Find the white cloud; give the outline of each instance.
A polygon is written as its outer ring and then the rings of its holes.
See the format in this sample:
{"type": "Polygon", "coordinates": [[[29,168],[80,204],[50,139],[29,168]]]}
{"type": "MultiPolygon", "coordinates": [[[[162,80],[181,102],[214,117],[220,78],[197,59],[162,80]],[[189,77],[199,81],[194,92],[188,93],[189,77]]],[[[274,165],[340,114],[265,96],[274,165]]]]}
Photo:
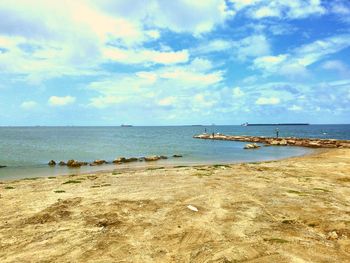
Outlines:
{"type": "Polygon", "coordinates": [[[300,106],[296,105],[292,105],[292,106],[288,108],[288,110],[293,111],[301,111],[304,109],[300,106]]]}
{"type": "Polygon", "coordinates": [[[200,53],[200,54],[204,53],[208,53],[217,52],[226,51],[232,48],[232,41],[225,40],[221,39],[215,39],[208,42],[206,42],[195,48],[193,50],[194,53],[200,53]]]}
{"type": "Polygon", "coordinates": [[[209,109],[214,106],[217,102],[212,95],[212,94],[205,93],[201,93],[196,95],[195,95],[193,99],[192,109],[195,111],[201,110],[203,108],[209,109]]]}
{"type": "Polygon", "coordinates": [[[66,2],[37,0],[27,0],[20,4],[14,1],[6,0],[0,2],[0,15],[6,23],[0,23],[0,41],[2,50],[6,47],[6,52],[1,51],[0,70],[5,73],[24,74],[33,82],[39,82],[44,79],[65,75],[95,75],[101,73],[101,64],[111,60],[127,64],[146,64],[150,63],[167,65],[187,62],[189,58],[188,50],[155,50],[144,45],[148,41],[158,40],[161,36],[161,29],[179,33],[186,32],[198,36],[213,29],[218,25],[224,23],[226,19],[232,16],[232,12],[228,9],[224,0],[191,1],[182,1],[172,2],[157,0],[151,0],[145,5],[144,1],[135,0],[132,5],[128,2],[117,0],[90,1],[80,0],[66,2]],[[29,52],[19,48],[22,46],[30,46],[29,52]]]}
{"type": "Polygon", "coordinates": [[[36,108],[38,105],[38,103],[34,101],[25,101],[19,106],[22,108],[28,110],[36,108]]]}
{"type": "Polygon", "coordinates": [[[230,0],[230,1],[234,6],[236,10],[238,10],[251,6],[255,5],[263,1],[264,0],[230,0]]]}
{"type": "Polygon", "coordinates": [[[183,50],[175,52],[163,52],[151,50],[142,50],[138,51],[122,49],[118,48],[105,48],[103,52],[106,59],[109,59],[117,62],[129,64],[153,63],[164,64],[170,64],[183,63],[188,61],[189,55],[187,50],[183,50]]]}
{"type": "Polygon", "coordinates": [[[146,6],[143,0],[134,0],[132,6],[130,3],[123,0],[105,0],[103,1],[93,1],[97,7],[101,8],[106,12],[123,17],[127,17],[145,24],[149,27],[153,27],[165,29],[175,32],[187,32],[196,35],[211,31],[214,27],[223,23],[228,18],[232,16],[234,12],[228,8],[224,0],[187,1],[189,0],[178,1],[149,0],[146,6]]]}
{"type": "Polygon", "coordinates": [[[169,106],[173,105],[176,101],[178,99],[174,98],[176,97],[170,96],[169,97],[163,98],[158,101],[158,104],[161,106],[169,106]]]}
{"type": "Polygon", "coordinates": [[[234,56],[241,60],[245,60],[246,58],[266,55],[270,53],[270,44],[268,40],[265,35],[261,34],[254,34],[236,41],[229,40],[215,39],[208,42],[204,42],[199,46],[192,50],[194,54],[205,54],[215,52],[230,52],[234,56]]]}
{"type": "Polygon", "coordinates": [[[260,8],[254,12],[253,13],[253,17],[259,19],[259,18],[272,17],[278,17],[280,16],[280,12],[278,9],[274,9],[265,6],[260,8]]]}
{"type": "Polygon", "coordinates": [[[76,98],[71,96],[57,97],[59,96],[51,96],[48,101],[49,105],[54,106],[65,106],[71,104],[73,104],[75,102],[76,98]]]}
{"type": "Polygon", "coordinates": [[[132,103],[136,105],[147,101],[150,103],[157,102],[155,106],[170,106],[170,103],[178,104],[184,101],[179,97],[187,97],[192,93],[197,93],[201,90],[205,90],[209,87],[216,87],[220,85],[223,79],[224,72],[219,70],[213,70],[213,63],[209,60],[200,58],[196,58],[189,63],[182,65],[174,65],[155,69],[147,71],[141,71],[134,73],[121,74],[112,76],[107,76],[105,80],[96,81],[90,84],[89,88],[99,93],[99,95],[91,99],[89,106],[100,108],[110,106],[114,106],[126,102],[132,103]]]}
{"type": "Polygon", "coordinates": [[[200,58],[196,58],[190,63],[189,68],[196,72],[207,72],[213,68],[213,65],[211,61],[207,59],[200,58]]]}
{"type": "Polygon", "coordinates": [[[340,35],[334,36],[320,40],[317,40],[309,44],[303,45],[297,48],[289,54],[281,54],[277,56],[265,56],[259,57],[254,60],[253,65],[255,68],[263,70],[266,74],[276,73],[276,72],[282,75],[297,76],[308,76],[307,67],[325,58],[330,55],[338,52],[350,46],[350,35],[347,34],[340,35]]]}
{"type": "Polygon", "coordinates": [[[265,97],[261,97],[256,100],[255,104],[260,105],[275,105],[280,103],[280,99],[275,97],[271,97],[267,98],[265,97]]]}
{"type": "Polygon", "coordinates": [[[350,6],[348,1],[332,1],[331,7],[331,11],[335,14],[336,14],[338,18],[342,21],[346,23],[350,23],[350,6]]]}
{"type": "Polygon", "coordinates": [[[160,75],[161,78],[169,80],[173,80],[178,82],[182,84],[184,88],[190,88],[194,86],[196,86],[200,87],[212,85],[218,83],[223,80],[222,73],[221,71],[217,71],[212,73],[205,74],[207,73],[199,73],[188,71],[185,70],[180,68],[170,70],[166,70],[162,73],[160,75]]]}
{"type": "Polygon", "coordinates": [[[104,108],[108,107],[112,105],[116,105],[126,101],[126,98],[124,97],[115,96],[111,95],[105,95],[107,96],[102,96],[91,98],[89,105],[90,106],[97,108],[104,108]]]}
{"type": "Polygon", "coordinates": [[[283,54],[282,55],[274,56],[264,56],[256,58],[253,62],[255,67],[261,69],[268,71],[276,71],[281,63],[286,60],[287,56],[288,55],[283,54]]]}
{"type": "Polygon", "coordinates": [[[336,71],[341,74],[344,75],[350,75],[350,70],[348,66],[341,61],[339,60],[331,60],[327,61],[322,64],[322,68],[328,70],[332,70],[336,71]]]}
{"type": "Polygon", "coordinates": [[[234,87],[232,91],[233,97],[238,98],[244,96],[245,93],[242,91],[240,87],[234,87]]]}
{"type": "Polygon", "coordinates": [[[277,0],[273,1],[267,0],[230,0],[233,4],[236,10],[246,9],[246,11],[252,18],[259,19],[267,17],[273,17],[295,19],[299,19],[307,17],[313,15],[321,15],[326,13],[326,8],[322,6],[322,2],[319,0],[277,0]]]}
{"type": "Polygon", "coordinates": [[[244,59],[248,57],[255,57],[262,56],[266,55],[270,53],[270,45],[267,39],[264,35],[260,34],[256,35],[252,35],[234,43],[233,42],[233,47],[236,51],[235,50],[236,56],[240,59],[244,59]]]}

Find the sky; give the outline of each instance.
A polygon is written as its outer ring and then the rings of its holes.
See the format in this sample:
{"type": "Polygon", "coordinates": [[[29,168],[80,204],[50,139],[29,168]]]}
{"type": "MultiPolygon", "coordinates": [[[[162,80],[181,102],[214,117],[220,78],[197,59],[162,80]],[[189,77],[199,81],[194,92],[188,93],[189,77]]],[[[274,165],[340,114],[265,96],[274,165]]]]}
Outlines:
{"type": "Polygon", "coordinates": [[[0,126],[59,125],[100,125],[113,126],[122,124],[147,125],[238,124],[246,122],[258,123],[305,122],[317,124],[331,123],[350,123],[350,0],[344,0],[154,0],[0,0],[0,126]]]}

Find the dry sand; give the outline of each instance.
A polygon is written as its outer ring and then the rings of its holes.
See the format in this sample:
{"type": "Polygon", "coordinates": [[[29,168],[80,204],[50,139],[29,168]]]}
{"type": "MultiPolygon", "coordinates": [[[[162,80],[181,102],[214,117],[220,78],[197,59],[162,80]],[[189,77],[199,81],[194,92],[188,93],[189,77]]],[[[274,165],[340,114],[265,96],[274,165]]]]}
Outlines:
{"type": "Polygon", "coordinates": [[[350,149],[334,149],[307,156],[278,161],[220,166],[180,167],[131,171],[120,173],[108,173],[14,181],[3,181],[0,185],[0,262],[189,262],[350,262],[350,149]],[[188,204],[196,207],[198,212],[187,209],[188,204]]]}

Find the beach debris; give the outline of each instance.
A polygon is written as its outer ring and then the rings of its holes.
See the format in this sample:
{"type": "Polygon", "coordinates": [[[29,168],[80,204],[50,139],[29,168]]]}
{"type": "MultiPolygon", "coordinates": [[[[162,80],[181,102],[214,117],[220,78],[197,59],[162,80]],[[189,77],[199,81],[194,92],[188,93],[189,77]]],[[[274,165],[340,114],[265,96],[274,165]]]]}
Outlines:
{"type": "Polygon", "coordinates": [[[65,166],[66,164],[66,162],[62,161],[60,161],[59,164],[61,166],[65,166]]]}
{"type": "Polygon", "coordinates": [[[198,212],[198,210],[195,206],[189,205],[186,207],[192,211],[197,212],[198,212]]]}
{"type": "Polygon", "coordinates": [[[96,160],[91,163],[90,162],[90,166],[94,166],[106,164],[108,162],[104,160],[98,160],[100,159],[96,160]]]}
{"type": "Polygon", "coordinates": [[[327,234],[327,239],[330,240],[334,240],[338,239],[338,235],[336,231],[332,231],[327,234]]]}
{"type": "Polygon", "coordinates": [[[85,165],[89,164],[86,162],[82,162],[75,160],[71,160],[73,159],[67,161],[67,166],[69,167],[76,168],[80,167],[84,165],[85,165]]]}
{"type": "Polygon", "coordinates": [[[57,163],[53,160],[50,160],[48,163],[49,166],[55,166],[56,164],[57,163]]]}
{"type": "Polygon", "coordinates": [[[245,149],[256,149],[261,147],[255,143],[251,144],[246,144],[244,148],[245,149]]]}
{"type": "Polygon", "coordinates": [[[174,154],[173,157],[176,158],[180,158],[184,156],[178,154],[174,154]]]}
{"type": "Polygon", "coordinates": [[[2,165],[0,165],[0,168],[4,168],[8,166],[2,165]]]}
{"type": "Polygon", "coordinates": [[[137,158],[133,157],[129,158],[122,157],[115,159],[113,162],[113,163],[118,164],[123,163],[134,162],[140,160],[137,158]]]}

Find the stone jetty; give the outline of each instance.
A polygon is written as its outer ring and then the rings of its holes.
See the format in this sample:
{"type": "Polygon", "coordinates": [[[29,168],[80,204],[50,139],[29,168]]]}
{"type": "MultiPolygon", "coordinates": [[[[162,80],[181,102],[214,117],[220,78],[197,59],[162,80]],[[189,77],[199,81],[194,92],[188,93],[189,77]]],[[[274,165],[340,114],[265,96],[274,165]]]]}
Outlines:
{"type": "MultiPolygon", "coordinates": [[[[66,161],[68,162],[62,161],[61,160],[58,164],[60,166],[66,166],[72,168],[79,168],[79,167],[88,165],[93,166],[99,166],[105,164],[111,163],[116,164],[121,164],[133,162],[142,161],[148,162],[162,160],[168,159],[168,157],[167,156],[159,155],[152,155],[154,156],[140,157],[141,158],[132,157],[130,158],[120,157],[110,162],[100,159],[94,161],[90,163],[82,161],[78,161],[73,159],[66,161]]],[[[52,167],[56,166],[56,161],[51,159],[48,163],[49,166],[52,167]]],[[[174,153],[173,158],[180,158],[184,156],[179,154],[175,154],[174,153]]],[[[7,167],[5,166],[1,166],[0,164],[0,168],[7,167]]]]}
{"type": "Polygon", "coordinates": [[[323,139],[311,138],[282,137],[278,138],[273,137],[255,136],[248,136],[244,135],[240,136],[233,135],[215,134],[214,135],[210,134],[201,134],[193,136],[195,137],[193,138],[202,139],[221,140],[259,143],[265,144],[265,146],[296,146],[316,148],[350,148],[350,140],[323,139]]]}

